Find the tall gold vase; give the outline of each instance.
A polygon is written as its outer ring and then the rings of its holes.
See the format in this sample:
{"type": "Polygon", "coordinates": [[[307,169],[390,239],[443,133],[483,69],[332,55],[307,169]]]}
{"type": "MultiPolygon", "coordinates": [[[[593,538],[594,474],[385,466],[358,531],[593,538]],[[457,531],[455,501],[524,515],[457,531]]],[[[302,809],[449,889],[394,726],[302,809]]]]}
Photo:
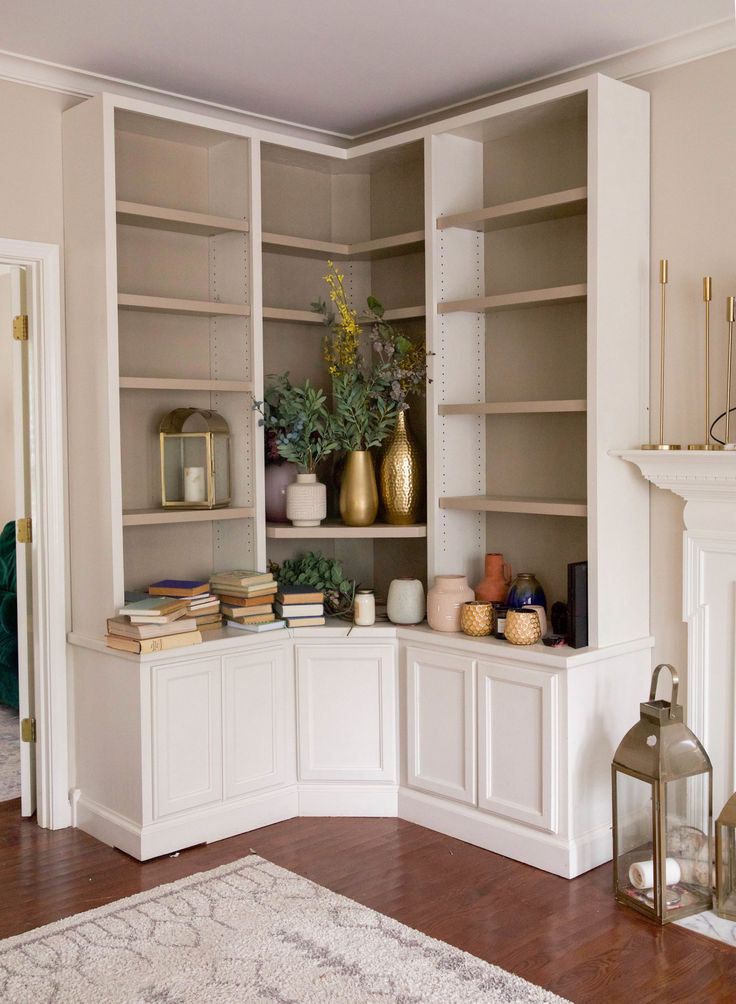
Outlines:
{"type": "Polygon", "coordinates": [[[339,496],[339,511],[344,525],[360,527],[374,524],[378,511],[378,493],[372,456],[369,451],[351,451],[347,454],[339,496]]]}
{"type": "Polygon", "coordinates": [[[424,498],[424,478],[421,452],[410,430],[405,411],[400,411],[392,434],[385,447],[380,466],[380,485],[382,509],[386,522],[395,525],[410,525],[418,522],[424,498]]]}

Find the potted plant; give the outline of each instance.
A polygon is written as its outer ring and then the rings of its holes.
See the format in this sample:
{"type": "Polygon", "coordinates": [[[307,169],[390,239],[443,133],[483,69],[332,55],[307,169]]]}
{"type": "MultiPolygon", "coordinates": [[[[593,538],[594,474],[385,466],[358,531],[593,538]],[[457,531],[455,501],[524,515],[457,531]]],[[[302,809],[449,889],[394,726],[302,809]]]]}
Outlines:
{"type": "Polygon", "coordinates": [[[277,398],[278,408],[269,403],[268,395],[263,401],[254,401],[254,406],[262,415],[260,424],[273,435],[279,456],[296,466],[298,470],[295,481],[288,485],[286,492],[286,516],[296,526],[318,526],[326,514],[326,487],[317,481],[316,469],[319,462],[337,448],[332,432],[332,420],[326,406],[326,397],[323,390],[315,387],[307,380],[303,386],[292,386],[287,374],[271,378],[268,391],[272,402],[277,398]]]}

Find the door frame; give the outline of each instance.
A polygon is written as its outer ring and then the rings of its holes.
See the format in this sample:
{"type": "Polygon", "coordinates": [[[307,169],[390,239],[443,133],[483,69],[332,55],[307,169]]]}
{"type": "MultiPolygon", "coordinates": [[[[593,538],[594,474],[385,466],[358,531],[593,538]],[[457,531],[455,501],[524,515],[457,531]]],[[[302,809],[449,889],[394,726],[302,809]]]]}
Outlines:
{"type": "Polygon", "coordinates": [[[67,567],[65,370],[61,304],[60,254],[58,245],[21,241],[0,237],[0,263],[26,269],[26,310],[29,316],[29,409],[34,438],[31,463],[33,545],[31,558],[32,574],[36,741],[37,823],[52,830],[71,825],[69,797],[69,741],[67,715],[68,693],[67,659],[68,601],[67,567]]]}

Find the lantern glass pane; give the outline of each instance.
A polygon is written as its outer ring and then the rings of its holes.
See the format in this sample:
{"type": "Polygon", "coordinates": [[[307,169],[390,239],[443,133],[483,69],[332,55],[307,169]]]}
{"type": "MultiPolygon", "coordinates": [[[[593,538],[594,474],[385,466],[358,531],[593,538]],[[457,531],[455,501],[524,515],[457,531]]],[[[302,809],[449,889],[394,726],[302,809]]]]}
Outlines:
{"type": "Polygon", "coordinates": [[[231,497],[230,480],[229,436],[222,434],[214,434],[214,458],[215,504],[229,503],[231,497]]]}
{"type": "Polygon", "coordinates": [[[718,911],[725,914],[730,918],[736,919],[736,828],[724,825],[719,825],[721,858],[720,881],[718,892],[718,911]]]}
{"type": "Polygon", "coordinates": [[[206,436],[181,436],[175,434],[164,436],[164,455],[163,459],[165,491],[167,503],[190,503],[206,501],[206,436]]]}
{"type": "Polygon", "coordinates": [[[653,869],[653,787],[650,783],[616,770],[615,777],[616,818],[616,886],[620,892],[653,909],[654,905],[651,894],[653,869]]]}
{"type": "Polygon", "coordinates": [[[709,777],[705,774],[671,780],[665,786],[665,819],[664,852],[667,859],[668,881],[667,912],[671,914],[696,907],[710,908],[712,896],[712,851],[710,838],[711,828],[708,812],[709,777]]]}

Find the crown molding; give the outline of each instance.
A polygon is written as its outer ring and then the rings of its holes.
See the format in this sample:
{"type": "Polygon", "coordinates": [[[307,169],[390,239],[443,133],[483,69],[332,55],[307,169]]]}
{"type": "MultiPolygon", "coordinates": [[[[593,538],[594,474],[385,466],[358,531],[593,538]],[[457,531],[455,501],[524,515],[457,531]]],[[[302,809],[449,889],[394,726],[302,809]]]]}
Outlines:
{"type": "Polygon", "coordinates": [[[736,18],[729,18],[649,45],[583,64],[520,84],[490,92],[473,99],[441,107],[430,112],[357,134],[344,134],[266,116],[244,110],[66,66],[0,50],[0,80],[44,89],[83,99],[105,92],[139,100],[154,101],[167,107],[200,114],[261,130],[267,129],[288,136],[315,141],[344,149],[356,144],[431,124],[451,114],[456,115],[558,83],[562,83],[583,75],[599,73],[624,81],[629,81],[736,48],[736,18]]]}

